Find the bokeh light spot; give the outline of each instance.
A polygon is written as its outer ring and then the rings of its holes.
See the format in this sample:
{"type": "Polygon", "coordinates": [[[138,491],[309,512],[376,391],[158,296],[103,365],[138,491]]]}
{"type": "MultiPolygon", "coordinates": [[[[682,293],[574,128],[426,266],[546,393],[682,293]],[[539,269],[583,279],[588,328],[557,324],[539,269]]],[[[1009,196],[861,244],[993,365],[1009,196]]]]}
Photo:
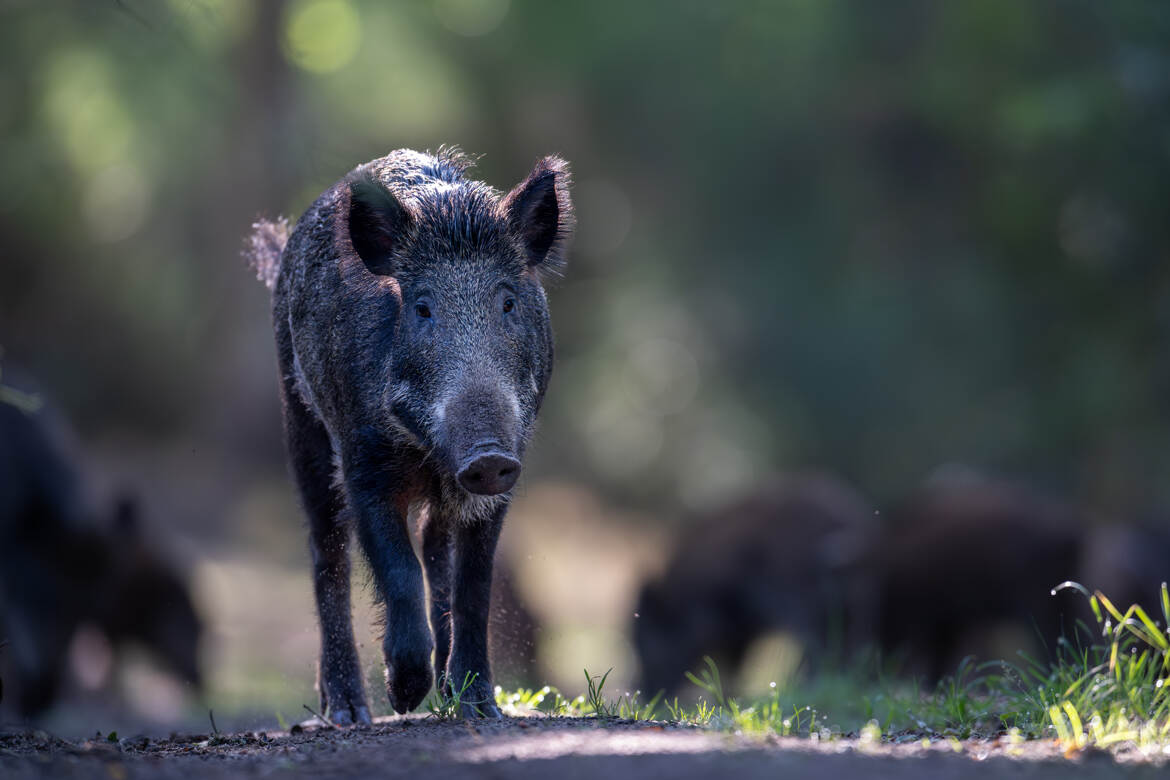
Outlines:
{"type": "Polygon", "coordinates": [[[82,203],[82,216],[91,236],[98,242],[112,243],[131,237],[140,229],[146,218],[150,193],[150,186],[137,166],[127,163],[112,166],[101,171],[90,180],[84,192],[82,203]]]}
{"type": "Polygon", "coordinates": [[[228,44],[240,41],[255,23],[257,9],[255,0],[202,0],[196,3],[189,0],[168,0],[168,4],[176,20],[182,25],[188,38],[200,47],[210,51],[220,51],[228,44]]]}
{"type": "Polygon", "coordinates": [[[469,37],[482,36],[495,30],[505,18],[509,8],[510,0],[436,0],[434,8],[436,16],[445,27],[458,34],[469,37]]]}
{"type": "Polygon", "coordinates": [[[674,414],[685,410],[694,398],[698,388],[700,377],[698,363],[689,349],[685,345],[672,340],[656,338],[639,342],[631,352],[624,375],[626,389],[634,405],[644,411],[659,415],[674,414]]]}
{"type": "Polygon", "coordinates": [[[52,58],[45,74],[45,109],[47,121],[70,163],[79,171],[93,173],[122,159],[128,152],[134,140],[134,127],[132,119],[113,87],[108,60],[98,53],[77,49],[66,51],[52,58]]]}
{"type": "Polygon", "coordinates": [[[620,399],[609,399],[587,420],[586,433],[589,453],[594,467],[602,474],[611,479],[619,480],[636,478],[640,472],[651,465],[662,449],[664,435],[660,418],[635,411],[620,399]]]}
{"type": "Polygon", "coordinates": [[[283,40],[285,56],[293,64],[305,70],[315,73],[331,73],[339,70],[351,62],[356,54],[360,41],[361,30],[359,13],[349,0],[302,0],[291,5],[287,15],[283,40]]]}

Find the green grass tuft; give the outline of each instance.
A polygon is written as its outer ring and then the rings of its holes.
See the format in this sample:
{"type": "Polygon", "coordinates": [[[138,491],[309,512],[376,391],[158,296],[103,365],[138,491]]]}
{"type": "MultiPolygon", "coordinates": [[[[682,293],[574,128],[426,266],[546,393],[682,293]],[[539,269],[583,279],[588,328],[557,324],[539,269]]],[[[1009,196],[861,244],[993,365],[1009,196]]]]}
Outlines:
{"type": "Polygon", "coordinates": [[[1122,612],[1100,590],[1088,596],[1088,590],[1074,583],[1066,583],[1086,594],[1107,644],[1068,654],[1068,662],[1055,665],[1039,689],[1039,700],[1058,738],[1066,749],[1106,748],[1121,744],[1131,745],[1144,753],[1163,752],[1170,747],[1170,698],[1166,691],[1170,667],[1170,640],[1164,627],[1170,624],[1170,595],[1164,582],[1159,595],[1163,621],[1160,626],[1140,605],[1132,605],[1122,612]]]}
{"type": "Polygon", "coordinates": [[[426,701],[425,706],[430,716],[441,721],[455,720],[462,717],[462,708],[465,704],[475,707],[484,702],[465,700],[467,692],[479,675],[469,672],[465,676],[460,688],[456,689],[454,685],[444,685],[433,693],[426,701]]]}

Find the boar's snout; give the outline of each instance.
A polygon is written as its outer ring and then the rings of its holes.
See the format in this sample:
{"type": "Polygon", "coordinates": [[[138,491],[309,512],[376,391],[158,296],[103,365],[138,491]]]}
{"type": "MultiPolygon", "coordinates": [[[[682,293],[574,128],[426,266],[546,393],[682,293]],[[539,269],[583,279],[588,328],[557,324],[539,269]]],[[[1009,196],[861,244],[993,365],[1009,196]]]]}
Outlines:
{"type": "Polygon", "coordinates": [[[517,433],[521,423],[518,402],[513,391],[502,380],[488,381],[481,380],[461,392],[445,405],[436,416],[443,424],[436,439],[441,443],[438,448],[460,487],[473,494],[494,495],[506,492],[515,485],[521,469],[519,454],[521,440],[517,433]]]}
{"type": "Polygon", "coordinates": [[[464,460],[457,473],[458,482],[467,491],[475,494],[492,495],[503,493],[511,489],[517,480],[521,467],[519,460],[497,449],[476,452],[464,460]]]}

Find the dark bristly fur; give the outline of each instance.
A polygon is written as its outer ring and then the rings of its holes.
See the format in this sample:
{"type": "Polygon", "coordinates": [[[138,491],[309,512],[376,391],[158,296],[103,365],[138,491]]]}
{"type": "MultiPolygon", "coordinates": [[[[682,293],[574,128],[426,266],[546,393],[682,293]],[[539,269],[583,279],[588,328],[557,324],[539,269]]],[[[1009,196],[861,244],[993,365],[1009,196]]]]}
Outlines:
{"type": "Polygon", "coordinates": [[[258,222],[249,254],[262,279],[273,279],[273,309],[289,455],[309,524],[322,643],[319,685],[323,708],[335,722],[369,721],[351,622],[349,599],[349,545],[352,525],[385,608],[384,652],[388,696],[396,712],[410,711],[423,700],[434,677],[460,685],[469,674],[476,680],[463,697],[466,714],[496,715],[487,649],[487,622],[494,551],[508,502],[552,370],[553,344],[541,274],[560,270],[573,224],[567,164],[551,156],[539,161],[528,178],[506,196],[464,175],[471,162],[456,149],[441,149],[435,156],[402,149],[359,167],[323,194],[298,221],[278,258],[282,223],[258,222]],[[406,521],[411,511],[418,511],[422,522],[422,568],[413,550],[406,521]],[[430,627],[423,585],[424,570],[431,592],[430,627]]]}

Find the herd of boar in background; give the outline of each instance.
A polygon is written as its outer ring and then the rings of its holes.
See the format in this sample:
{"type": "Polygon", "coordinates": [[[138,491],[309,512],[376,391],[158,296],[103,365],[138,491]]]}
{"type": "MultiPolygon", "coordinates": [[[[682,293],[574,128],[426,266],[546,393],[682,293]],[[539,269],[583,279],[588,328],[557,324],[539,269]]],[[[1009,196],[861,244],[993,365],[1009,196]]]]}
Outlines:
{"type": "Polygon", "coordinates": [[[643,586],[632,629],[642,668],[641,689],[674,693],[707,654],[727,673],[739,667],[752,641],[773,632],[789,633],[801,641],[807,659],[855,660],[858,652],[878,648],[888,668],[931,683],[956,670],[964,657],[1016,660],[1014,649],[1041,661],[1052,658],[1061,637],[1083,647],[1101,635],[1086,598],[1074,589],[1052,592],[1057,585],[1072,580],[1101,591],[1119,605],[1141,604],[1155,619],[1160,618],[1159,587],[1170,576],[1170,530],[1164,526],[1097,523],[1076,508],[1027,487],[946,468],[888,511],[878,512],[845,483],[827,474],[796,474],[777,480],[687,528],[663,575],[643,586]],[[1007,628],[1015,648],[992,643],[1007,628]]]}
{"type": "MultiPolygon", "coordinates": [[[[878,648],[895,670],[930,681],[954,671],[962,656],[1007,657],[988,640],[1007,625],[1035,658],[1048,657],[1060,636],[1093,639],[1076,625],[1096,626],[1083,596],[1072,591],[1050,594],[1056,584],[1071,579],[1104,592],[1119,604],[1141,603],[1157,617],[1159,585],[1170,576],[1170,532],[1163,524],[1106,523],[1029,488],[950,469],[932,477],[905,499],[881,511],[841,480],[825,473],[796,473],[770,482],[688,525],[662,574],[643,585],[631,624],[645,691],[681,692],[686,671],[698,668],[707,654],[730,676],[755,638],[778,632],[789,633],[804,645],[806,669],[815,672],[818,660],[848,661],[860,649],[878,648]]],[[[53,414],[0,404],[0,719],[34,717],[46,710],[68,680],[67,653],[72,636],[83,624],[102,630],[116,651],[130,642],[145,648],[177,678],[198,685],[201,623],[183,577],[140,527],[132,499],[122,498],[97,507],[86,497],[64,426],[53,414]]],[[[534,670],[535,621],[504,575],[494,581],[491,654],[504,679],[520,679],[534,670]]]]}

